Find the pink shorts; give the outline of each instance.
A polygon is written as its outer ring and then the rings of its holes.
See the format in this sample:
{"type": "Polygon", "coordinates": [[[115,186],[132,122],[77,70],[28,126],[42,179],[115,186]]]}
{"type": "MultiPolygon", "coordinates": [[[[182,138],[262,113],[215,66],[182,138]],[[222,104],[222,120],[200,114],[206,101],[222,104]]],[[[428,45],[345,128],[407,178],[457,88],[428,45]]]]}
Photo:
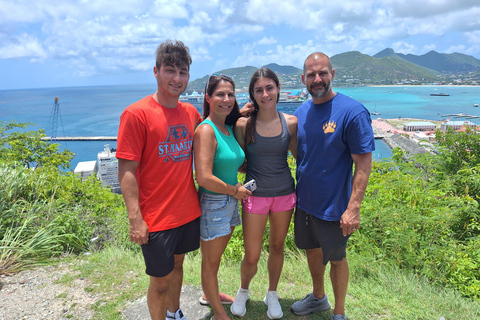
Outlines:
{"type": "Polygon", "coordinates": [[[249,196],[246,200],[242,200],[242,206],[243,210],[249,213],[257,214],[266,215],[270,212],[281,212],[293,209],[296,205],[296,192],[288,195],[276,197],[269,197],[249,196]]]}

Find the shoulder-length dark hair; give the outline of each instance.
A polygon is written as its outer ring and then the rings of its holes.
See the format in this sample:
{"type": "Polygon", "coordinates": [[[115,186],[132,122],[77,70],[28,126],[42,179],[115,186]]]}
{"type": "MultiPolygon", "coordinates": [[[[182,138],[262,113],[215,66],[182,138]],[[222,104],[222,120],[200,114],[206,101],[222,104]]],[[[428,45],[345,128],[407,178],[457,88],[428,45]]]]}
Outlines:
{"type": "MultiPolygon", "coordinates": [[[[223,81],[231,83],[234,91],[235,91],[235,85],[233,80],[229,77],[225,75],[211,75],[207,81],[205,89],[203,118],[205,119],[209,116],[210,110],[210,106],[206,98],[207,93],[211,97],[221,81],[223,81]]],[[[240,116],[239,108],[236,98],[234,104],[234,105],[232,110],[230,114],[226,117],[225,124],[229,125],[233,127],[240,116]]]]}
{"type": "MultiPolygon", "coordinates": [[[[254,88],[255,84],[259,79],[263,77],[268,78],[274,81],[278,89],[280,87],[280,83],[278,78],[276,74],[270,68],[263,67],[256,70],[252,76],[250,82],[249,87],[249,91],[250,99],[254,105],[255,111],[251,113],[246,125],[245,144],[255,143],[254,134],[255,129],[256,125],[256,119],[259,106],[256,100],[255,101],[254,88]]],[[[277,95],[277,99],[276,103],[278,104],[280,96],[280,89],[277,95]]]]}

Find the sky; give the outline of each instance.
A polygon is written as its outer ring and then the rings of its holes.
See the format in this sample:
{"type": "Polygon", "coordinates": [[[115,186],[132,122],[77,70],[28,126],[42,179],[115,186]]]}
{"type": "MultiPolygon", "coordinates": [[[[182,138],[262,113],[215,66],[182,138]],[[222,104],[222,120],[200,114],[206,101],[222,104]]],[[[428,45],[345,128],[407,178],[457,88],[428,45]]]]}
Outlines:
{"type": "Polygon", "coordinates": [[[271,63],[301,68],[306,57],[312,52],[319,51],[331,56],[350,51],[358,51],[372,56],[386,48],[391,48],[398,53],[421,55],[433,50],[442,53],[458,52],[480,58],[480,1],[475,0],[273,0],[100,0],[0,0],[0,90],[30,88],[107,85],[154,83],[153,70],[156,46],[167,39],[181,40],[189,47],[193,62],[190,69],[190,81],[227,68],[250,66],[259,67],[271,63]]]}

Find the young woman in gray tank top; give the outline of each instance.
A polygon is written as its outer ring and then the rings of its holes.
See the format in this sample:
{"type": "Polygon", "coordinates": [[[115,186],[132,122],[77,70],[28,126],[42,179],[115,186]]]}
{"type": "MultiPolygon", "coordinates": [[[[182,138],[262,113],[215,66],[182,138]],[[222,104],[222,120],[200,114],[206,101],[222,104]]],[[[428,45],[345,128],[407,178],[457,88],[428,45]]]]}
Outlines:
{"type": "Polygon", "coordinates": [[[287,160],[289,150],[296,154],[297,117],[277,112],[277,105],[280,94],[280,85],[277,75],[271,70],[264,67],[257,70],[252,76],[249,87],[250,98],[253,103],[255,110],[249,118],[240,118],[237,122],[235,129],[235,135],[240,145],[244,150],[246,155],[246,182],[252,179],[256,180],[257,188],[249,198],[242,201],[242,220],[245,252],[245,256],[241,264],[241,284],[234,302],[231,307],[231,311],[234,315],[243,316],[246,312],[246,302],[249,297],[249,285],[257,270],[257,265],[261,253],[264,230],[269,219],[270,223],[268,268],[269,272],[269,286],[264,301],[268,307],[267,316],[271,319],[278,319],[282,317],[283,313],[278,300],[277,287],[283,265],[284,255],[284,244],[296,202],[295,188],[294,183],[287,160]]]}

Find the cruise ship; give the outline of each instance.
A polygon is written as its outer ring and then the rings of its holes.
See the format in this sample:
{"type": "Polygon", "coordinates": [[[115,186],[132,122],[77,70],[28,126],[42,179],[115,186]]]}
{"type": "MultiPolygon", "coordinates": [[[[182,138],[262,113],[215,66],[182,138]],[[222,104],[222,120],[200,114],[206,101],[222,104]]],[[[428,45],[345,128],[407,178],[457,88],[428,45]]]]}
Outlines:
{"type": "Polygon", "coordinates": [[[189,95],[188,94],[182,95],[178,98],[182,102],[187,102],[193,104],[203,104],[204,96],[203,94],[199,94],[198,92],[194,91],[189,95]]]}
{"type": "Polygon", "coordinates": [[[98,153],[97,157],[98,165],[97,178],[101,181],[104,186],[111,188],[111,191],[115,193],[121,193],[120,186],[118,178],[118,161],[116,157],[116,149],[110,148],[109,144],[106,144],[104,150],[98,153]]]}

